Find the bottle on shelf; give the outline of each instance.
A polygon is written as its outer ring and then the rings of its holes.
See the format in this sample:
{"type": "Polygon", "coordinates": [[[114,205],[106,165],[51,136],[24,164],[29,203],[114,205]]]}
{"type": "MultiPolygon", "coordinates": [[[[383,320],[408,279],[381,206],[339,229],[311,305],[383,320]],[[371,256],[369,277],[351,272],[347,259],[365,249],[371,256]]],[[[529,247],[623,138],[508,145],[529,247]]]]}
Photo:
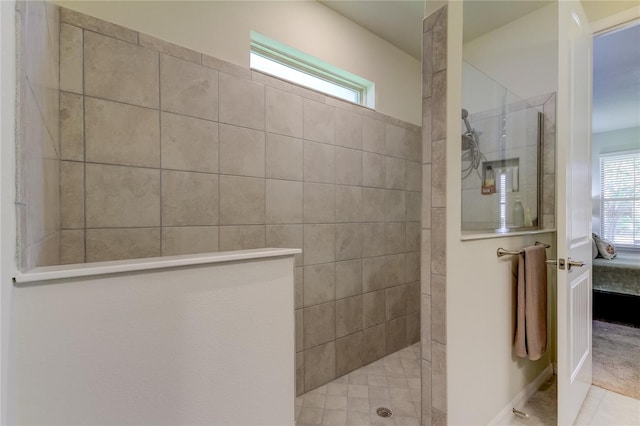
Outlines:
{"type": "Polygon", "coordinates": [[[520,227],[524,226],[524,209],[522,205],[521,201],[518,197],[515,201],[513,209],[513,223],[515,227],[520,227]]]}

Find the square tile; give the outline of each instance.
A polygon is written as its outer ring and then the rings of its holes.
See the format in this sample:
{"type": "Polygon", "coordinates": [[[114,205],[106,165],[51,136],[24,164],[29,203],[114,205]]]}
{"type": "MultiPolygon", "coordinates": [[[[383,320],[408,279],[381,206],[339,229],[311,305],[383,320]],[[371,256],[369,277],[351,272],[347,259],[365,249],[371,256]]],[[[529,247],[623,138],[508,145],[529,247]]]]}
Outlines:
{"type": "Polygon", "coordinates": [[[391,157],[386,157],[386,189],[394,189],[403,190],[405,187],[405,160],[391,157]]]}
{"type": "Polygon", "coordinates": [[[106,99],[152,108],[157,108],[159,104],[158,53],[154,51],[129,43],[88,31],[84,31],[84,86],[86,95],[106,99]]]}
{"type": "MultiPolygon", "coordinates": [[[[410,253],[406,253],[405,258],[405,281],[410,282],[418,282],[420,279],[420,252],[412,252],[410,253]]],[[[418,291],[420,290],[418,285],[418,291]]]]}
{"type": "Polygon", "coordinates": [[[335,261],[335,224],[306,224],[304,227],[304,263],[308,265],[331,262],[335,261]]]}
{"type": "Polygon", "coordinates": [[[217,252],[219,247],[218,238],[218,228],[215,226],[182,226],[178,227],[162,227],[162,255],[167,256],[200,253],[217,252]]]}
{"type": "Polygon", "coordinates": [[[385,296],[386,300],[386,320],[389,321],[396,318],[406,315],[406,305],[407,301],[406,296],[406,285],[401,285],[399,286],[393,287],[386,290],[385,296]]]}
{"type": "Polygon", "coordinates": [[[83,93],[83,32],[81,28],[63,23],[60,23],[60,47],[60,65],[60,90],[77,93],[83,93]]]}
{"type": "Polygon", "coordinates": [[[392,223],[387,223],[385,229],[385,250],[386,254],[397,254],[405,252],[405,241],[406,235],[405,222],[396,222],[392,223]]]}
{"type": "Polygon", "coordinates": [[[333,144],[335,141],[335,128],[334,107],[305,98],[303,102],[304,119],[303,120],[304,126],[303,130],[304,138],[313,141],[333,144]]]}
{"type": "Polygon", "coordinates": [[[162,110],[205,119],[218,121],[218,72],[194,63],[162,54],[160,59],[161,77],[160,83],[161,105],[162,110]]]}
{"type": "Polygon", "coordinates": [[[344,224],[342,223],[336,225],[336,260],[347,260],[361,258],[362,256],[362,224],[358,223],[348,223],[344,224]]]}
{"type": "Polygon", "coordinates": [[[421,233],[420,222],[406,222],[406,231],[405,250],[408,252],[418,252],[420,249],[420,245],[421,233]]]}
{"type": "Polygon", "coordinates": [[[335,185],[330,184],[308,183],[304,182],[304,223],[331,223],[335,222],[335,185]]]}
{"type": "Polygon", "coordinates": [[[161,244],[160,228],[141,228],[133,229],[129,228],[127,229],[88,229],[86,232],[86,262],[93,262],[142,258],[161,256],[160,244],[161,244]]]}
{"type": "Polygon", "coordinates": [[[302,140],[275,134],[267,133],[266,138],[266,178],[293,180],[299,181],[303,180],[303,145],[302,140]]]}
{"type": "Polygon", "coordinates": [[[362,149],[362,124],[361,115],[342,108],[335,108],[335,144],[346,147],[357,149],[362,149]]]}
{"type": "Polygon", "coordinates": [[[335,183],[335,147],[330,145],[306,141],[304,143],[304,182],[335,183]]]}
{"type": "Polygon", "coordinates": [[[62,229],[76,229],[84,227],[85,216],[84,183],[84,164],[79,162],[61,161],[60,164],[60,217],[61,223],[60,225],[62,229]]]}
{"type": "Polygon", "coordinates": [[[277,180],[266,180],[266,219],[267,223],[303,223],[303,186],[302,182],[296,182],[277,180]]]}
{"type": "Polygon", "coordinates": [[[358,295],[362,293],[362,261],[359,259],[343,262],[336,262],[335,267],[336,293],[336,299],[341,299],[347,297],[358,295]]]}
{"type": "Polygon", "coordinates": [[[385,156],[372,153],[364,152],[362,155],[362,182],[363,186],[382,188],[386,187],[386,163],[385,156]]]}
{"type": "Polygon", "coordinates": [[[266,131],[274,133],[299,138],[303,137],[303,104],[302,97],[270,87],[266,87],[266,131]]]}
{"type": "Polygon", "coordinates": [[[327,263],[304,267],[304,305],[306,307],[328,302],[334,301],[336,296],[336,283],[335,279],[336,271],[334,263],[327,263]]]}
{"type": "Polygon", "coordinates": [[[296,352],[300,352],[300,351],[304,350],[304,323],[303,310],[298,308],[295,312],[295,348],[296,352]]]}
{"type": "Polygon", "coordinates": [[[357,222],[361,221],[362,193],[362,188],[355,186],[348,186],[336,185],[336,222],[357,222]]]}
{"type": "Polygon", "coordinates": [[[400,126],[389,123],[386,123],[385,128],[385,136],[386,154],[393,157],[404,158],[405,154],[406,134],[407,133],[406,129],[400,126]]]}
{"type": "Polygon", "coordinates": [[[220,147],[220,173],[226,174],[248,176],[261,177],[265,177],[265,136],[264,132],[254,130],[246,128],[221,124],[219,129],[220,147]]]}
{"type": "Polygon", "coordinates": [[[385,223],[362,223],[363,235],[362,239],[363,249],[363,256],[368,257],[384,255],[385,253],[385,223]]]}
{"type": "Polygon", "coordinates": [[[60,230],[60,264],[68,264],[85,263],[85,230],[60,230]]]}
{"type": "Polygon", "coordinates": [[[362,296],[355,296],[348,298],[337,300],[335,304],[336,316],[336,337],[342,337],[360,330],[362,329],[363,308],[362,307],[362,296]]]}
{"type": "Polygon", "coordinates": [[[83,96],[64,92],[60,92],[60,158],[63,160],[69,160],[84,161],[84,105],[83,96]]]}
{"type": "Polygon", "coordinates": [[[421,191],[422,185],[422,164],[417,162],[410,161],[406,161],[405,164],[405,189],[411,191],[421,191]]]}
{"type": "Polygon", "coordinates": [[[405,221],[406,217],[405,196],[405,191],[393,190],[385,190],[385,218],[387,222],[396,222],[405,221]]]}
{"type": "MultiPolygon", "coordinates": [[[[403,348],[406,344],[406,317],[402,317],[389,321],[385,323],[386,331],[386,353],[389,354],[397,351],[403,348]]],[[[392,398],[393,400],[393,393],[392,398]]]]}
{"type": "MultiPolygon", "coordinates": [[[[305,389],[314,389],[334,379],[336,374],[335,369],[336,362],[335,355],[335,342],[329,342],[329,343],[304,351],[305,375],[305,389]]],[[[302,415],[301,420],[302,423],[302,415]]]]}
{"type": "Polygon", "coordinates": [[[376,325],[383,324],[385,321],[385,290],[381,290],[363,294],[363,327],[367,329],[376,325]]]}
{"type": "Polygon", "coordinates": [[[219,151],[218,124],[213,122],[164,112],[161,115],[161,156],[162,168],[213,173],[218,173],[219,151]]]}
{"type": "Polygon", "coordinates": [[[220,122],[261,130],[265,130],[265,86],[261,84],[220,72],[219,77],[220,92],[219,96],[220,110],[220,122]]]}
{"type": "MultiPolygon", "coordinates": [[[[266,230],[266,246],[274,248],[303,248],[303,225],[267,225],[266,230]]],[[[303,254],[295,254],[296,262],[296,266],[302,266],[303,254]]]]}
{"type": "Polygon", "coordinates": [[[210,174],[162,170],[162,226],[181,226],[218,225],[218,176],[210,174]]]}
{"type": "MultiPolygon", "coordinates": [[[[348,336],[336,339],[336,375],[344,375],[359,368],[363,365],[362,358],[362,333],[355,333],[348,336]]],[[[355,385],[348,385],[348,392],[350,388],[355,385]]]]}
{"type": "Polygon", "coordinates": [[[380,325],[365,329],[363,332],[363,363],[366,364],[382,358],[385,354],[386,349],[385,347],[386,335],[385,324],[380,324],[380,325]]]}
{"type": "Polygon", "coordinates": [[[86,203],[86,227],[91,228],[128,227],[147,227],[160,225],[160,170],[96,164],[86,164],[86,203]]]}
{"type": "Polygon", "coordinates": [[[377,257],[366,258],[362,260],[363,264],[363,291],[365,293],[386,288],[385,287],[386,268],[385,257],[381,256],[377,257]]]}
{"type": "Polygon", "coordinates": [[[93,162],[158,168],[160,164],[160,119],[158,111],[150,109],[86,97],[85,102],[85,130],[86,161],[93,162]]]}
{"type": "Polygon", "coordinates": [[[362,185],[362,152],[357,150],[350,149],[339,147],[335,147],[335,169],[336,175],[335,179],[337,184],[352,185],[362,185]]]}
{"type": "Polygon", "coordinates": [[[363,137],[363,150],[373,152],[380,154],[386,154],[385,135],[385,122],[365,116],[362,117],[363,137]]]}
{"type": "Polygon", "coordinates": [[[220,224],[224,225],[235,224],[265,224],[265,180],[256,178],[229,176],[224,175],[220,177],[220,224]]]}
{"type": "Polygon", "coordinates": [[[312,348],[335,339],[335,301],[328,303],[316,305],[310,307],[304,308],[304,343],[305,349],[312,348]]]}
{"type": "Polygon", "coordinates": [[[219,239],[220,251],[241,250],[259,248],[265,248],[265,225],[244,225],[242,226],[223,226],[219,227],[219,239]]]}
{"type": "Polygon", "coordinates": [[[362,222],[384,222],[385,218],[385,189],[362,188],[362,222]]]}
{"type": "Polygon", "coordinates": [[[387,288],[405,283],[405,269],[404,254],[398,254],[396,255],[389,255],[385,257],[385,274],[386,278],[385,280],[387,288]]]}

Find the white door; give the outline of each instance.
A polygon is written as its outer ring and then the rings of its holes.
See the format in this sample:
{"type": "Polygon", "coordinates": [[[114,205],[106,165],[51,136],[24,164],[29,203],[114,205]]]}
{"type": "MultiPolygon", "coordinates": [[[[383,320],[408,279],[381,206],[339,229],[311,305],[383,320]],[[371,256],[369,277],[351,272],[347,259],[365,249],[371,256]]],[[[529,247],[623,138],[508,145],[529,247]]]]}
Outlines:
{"type": "Polygon", "coordinates": [[[573,424],[589,389],[592,379],[592,331],[591,204],[591,163],[590,159],[592,38],[587,19],[579,1],[560,0],[558,4],[559,10],[559,56],[557,106],[557,195],[558,299],[558,425],[573,424]],[[583,262],[583,266],[572,265],[583,262]]]}

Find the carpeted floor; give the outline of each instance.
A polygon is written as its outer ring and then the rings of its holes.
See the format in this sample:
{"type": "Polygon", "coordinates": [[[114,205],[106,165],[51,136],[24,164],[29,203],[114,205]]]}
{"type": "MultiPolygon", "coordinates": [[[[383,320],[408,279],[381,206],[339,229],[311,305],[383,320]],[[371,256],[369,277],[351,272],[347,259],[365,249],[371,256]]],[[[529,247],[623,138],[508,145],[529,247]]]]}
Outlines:
{"type": "Polygon", "coordinates": [[[640,400],[640,329],[626,326],[599,321],[593,321],[593,384],[611,391],[640,400]]]}

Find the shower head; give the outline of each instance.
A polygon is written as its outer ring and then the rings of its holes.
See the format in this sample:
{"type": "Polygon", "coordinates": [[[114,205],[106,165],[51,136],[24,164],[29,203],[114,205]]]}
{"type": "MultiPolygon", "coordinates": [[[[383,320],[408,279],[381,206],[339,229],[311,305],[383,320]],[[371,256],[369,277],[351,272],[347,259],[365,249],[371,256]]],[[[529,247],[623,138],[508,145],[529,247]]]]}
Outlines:
{"type": "Polygon", "coordinates": [[[468,112],[467,110],[463,108],[462,111],[462,119],[465,120],[468,116],[468,112]]]}
{"type": "Polygon", "coordinates": [[[463,120],[467,130],[467,134],[468,132],[470,134],[474,132],[470,125],[470,124],[467,118],[468,116],[468,112],[466,109],[462,109],[462,120],[463,120]]]}

